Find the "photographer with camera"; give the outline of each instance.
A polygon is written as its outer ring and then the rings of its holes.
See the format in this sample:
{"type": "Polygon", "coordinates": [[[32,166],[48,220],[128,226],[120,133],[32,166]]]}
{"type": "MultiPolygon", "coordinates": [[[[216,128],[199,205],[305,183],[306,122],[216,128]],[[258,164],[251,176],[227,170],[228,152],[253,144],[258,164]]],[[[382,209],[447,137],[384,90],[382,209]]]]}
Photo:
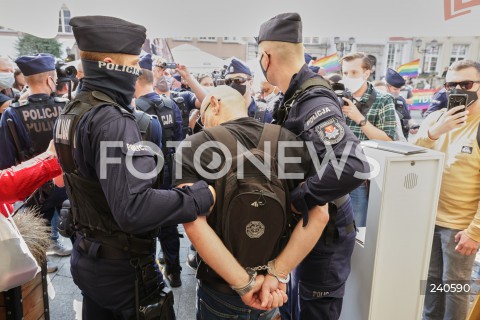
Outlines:
{"type": "MultiPolygon", "coordinates": [[[[57,85],[57,76],[54,55],[41,53],[31,56],[20,56],[15,62],[22,72],[29,87],[30,94],[27,100],[14,103],[6,109],[0,122],[0,140],[4,142],[0,144],[0,169],[5,169],[36,156],[46,150],[52,138],[54,123],[69,100],[54,96],[57,85]]],[[[58,241],[59,237],[57,227],[58,221],[56,212],[60,210],[63,201],[67,199],[65,188],[59,188],[50,183],[42,186],[27,206],[40,206],[40,211],[43,217],[49,221],[52,227],[51,244],[47,253],[63,256],[69,255],[71,251],[58,241]]],[[[54,265],[48,265],[49,272],[55,270],[54,265]]]]}
{"type": "MultiPolygon", "coordinates": [[[[396,127],[396,121],[393,97],[391,95],[376,91],[371,83],[367,81],[372,71],[372,63],[365,53],[360,52],[346,55],[341,58],[342,73],[343,75],[342,81],[346,89],[352,94],[353,99],[343,97],[344,104],[342,110],[346,118],[346,123],[358,139],[362,141],[375,139],[376,140],[392,141],[395,137],[396,127]]],[[[355,216],[356,227],[365,227],[368,207],[368,190],[365,182],[350,193],[355,216]]]]}
{"type": "Polygon", "coordinates": [[[72,97],[72,91],[75,84],[78,84],[78,79],[76,78],[77,72],[76,68],[73,66],[69,66],[60,59],[56,64],[57,81],[56,96],[68,98],[70,101],[72,97]]]}

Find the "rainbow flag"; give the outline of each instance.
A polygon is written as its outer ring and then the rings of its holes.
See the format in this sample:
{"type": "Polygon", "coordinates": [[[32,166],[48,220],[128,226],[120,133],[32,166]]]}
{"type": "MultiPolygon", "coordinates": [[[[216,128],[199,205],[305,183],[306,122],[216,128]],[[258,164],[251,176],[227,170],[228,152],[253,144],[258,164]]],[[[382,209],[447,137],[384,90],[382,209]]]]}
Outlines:
{"type": "Polygon", "coordinates": [[[325,69],[327,73],[334,72],[340,70],[341,68],[339,61],[339,58],[336,52],[334,54],[317,59],[312,62],[312,65],[315,66],[321,67],[325,69]]]}
{"type": "Polygon", "coordinates": [[[402,76],[415,77],[417,77],[419,73],[418,71],[420,67],[420,59],[416,59],[405,64],[401,65],[397,68],[397,72],[402,76]]]}
{"type": "Polygon", "coordinates": [[[416,89],[412,91],[413,93],[413,100],[414,100],[413,104],[409,106],[409,110],[427,109],[431,103],[432,102],[432,98],[435,93],[438,90],[434,89],[426,89],[424,90],[416,89]]]}

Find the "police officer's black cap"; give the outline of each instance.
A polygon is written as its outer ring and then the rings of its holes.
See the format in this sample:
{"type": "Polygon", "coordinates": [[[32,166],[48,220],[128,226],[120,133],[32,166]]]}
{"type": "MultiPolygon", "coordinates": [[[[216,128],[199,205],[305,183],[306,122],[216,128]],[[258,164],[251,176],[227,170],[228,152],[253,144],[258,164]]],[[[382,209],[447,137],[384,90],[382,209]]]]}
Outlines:
{"type": "Polygon", "coordinates": [[[297,13],[283,13],[278,15],[263,23],[260,27],[259,35],[256,39],[258,43],[265,41],[276,41],[294,43],[301,43],[303,39],[302,38],[302,23],[300,15],[297,13]]]}
{"type": "Polygon", "coordinates": [[[400,88],[405,85],[405,81],[401,75],[396,71],[388,67],[385,79],[388,84],[396,88],[400,88]]]}
{"type": "Polygon", "coordinates": [[[118,53],[136,55],[140,54],[142,46],[146,38],[146,28],[140,25],[129,22],[118,18],[105,16],[79,16],[71,19],[70,22],[79,49],[83,51],[110,53],[118,53]]]}

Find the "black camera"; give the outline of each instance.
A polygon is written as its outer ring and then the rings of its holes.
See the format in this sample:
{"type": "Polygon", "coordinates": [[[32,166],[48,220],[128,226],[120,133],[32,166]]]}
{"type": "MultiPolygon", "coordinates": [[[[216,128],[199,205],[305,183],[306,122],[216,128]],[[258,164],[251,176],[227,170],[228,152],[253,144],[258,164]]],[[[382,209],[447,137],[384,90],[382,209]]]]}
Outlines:
{"type": "Polygon", "coordinates": [[[352,93],[347,89],[345,87],[343,83],[333,83],[332,86],[332,90],[334,91],[342,105],[349,105],[341,98],[346,98],[352,101],[353,103],[354,99],[352,93]]]}
{"type": "Polygon", "coordinates": [[[56,64],[56,69],[57,77],[60,81],[63,79],[67,78],[67,80],[72,80],[76,77],[77,73],[77,69],[73,66],[68,66],[67,64],[62,61],[58,61],[56,64]]]}
{"type": "Polygon", "coordinates": [[[175,69],[177,68],[177,64],[175,63],[170,63],[164,62],[159,65],[164,69],[175,69]]]}

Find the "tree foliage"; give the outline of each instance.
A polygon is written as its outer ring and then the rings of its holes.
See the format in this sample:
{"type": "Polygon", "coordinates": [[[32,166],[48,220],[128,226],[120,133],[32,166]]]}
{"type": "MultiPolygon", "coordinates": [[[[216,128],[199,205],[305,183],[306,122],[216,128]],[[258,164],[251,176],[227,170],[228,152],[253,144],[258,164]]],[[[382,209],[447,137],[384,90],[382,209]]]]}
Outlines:
{"type": "Polygon", "coordinates": [[[39,38],[29,34],[25,34],[17,40],[16,45],[16,49],[19,55],[31,55],[37,53],[49,53],[57,57],[60,57],[62,44],[58,40],[54,38],[50,39],[39,38]]]}

